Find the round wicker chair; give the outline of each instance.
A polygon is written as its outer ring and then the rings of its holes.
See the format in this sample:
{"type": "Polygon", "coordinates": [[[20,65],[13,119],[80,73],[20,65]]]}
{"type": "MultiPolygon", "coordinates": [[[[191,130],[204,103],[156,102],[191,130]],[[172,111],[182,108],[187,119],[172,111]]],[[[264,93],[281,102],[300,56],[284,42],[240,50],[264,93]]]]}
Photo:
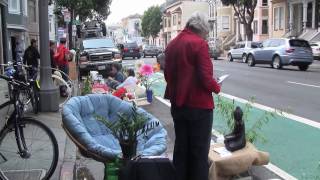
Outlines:
{"type": "MultiPolygon", "coordinates": [[[[118,140],[111,134],[109,129],[101,122],[95,119],[94,115],[97,114],[104,117],[110,121],[118,121],[118,113],[130,113],[132,105],[129,103],[111,95],[91,94],[92,95],[73,97],[64,105],[62,115],[62,125],[67,134],[77,146],[83,155],[104,163],[114,159],[116,157],[121,154],[121,149],[118,140]]],[[[161,124],[147,133],[147,136],[142,137],[138,137],[137,154],[146,156],[151,155],[160,155],[166,151],[166,139],[167,133],[161,124]]],[[[138,112],[145,113],[149,118],[149,122],[154,121],[160,121],[139,107],[138,112]]]]}

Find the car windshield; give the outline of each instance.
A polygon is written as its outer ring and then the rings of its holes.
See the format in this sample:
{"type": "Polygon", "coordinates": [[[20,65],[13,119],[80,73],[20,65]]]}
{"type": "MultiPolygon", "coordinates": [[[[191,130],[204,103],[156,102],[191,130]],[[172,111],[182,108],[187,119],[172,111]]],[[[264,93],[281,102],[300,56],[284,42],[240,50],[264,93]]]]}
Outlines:
{"type": "Polygon", "coordinates": [[[130,47],[128,48],[137,47],[137,44],[135,43],[128,43],[123,46],[125,47],[130,47]]]}
{"type": "Polygon", "coordinates": [[[308,47],[309,49],[310,46],[308,42],[304,40],[291,40],[289,41],[290,45],[290,46],[297,47],[308,47]]]}
{"type": "Polygon", "coordinates": [[[83,45],[84,49],[89,49],[106,48],[114,48],[115,46],[112,40],[113,39],[92,39],[90,40],[85,40],[83,41],[83,45]]]}
{"type": "Polygon", "coordinates": [[[313,47],[320,46],[318,44],[311,44],[309,45],[313,47]]]}

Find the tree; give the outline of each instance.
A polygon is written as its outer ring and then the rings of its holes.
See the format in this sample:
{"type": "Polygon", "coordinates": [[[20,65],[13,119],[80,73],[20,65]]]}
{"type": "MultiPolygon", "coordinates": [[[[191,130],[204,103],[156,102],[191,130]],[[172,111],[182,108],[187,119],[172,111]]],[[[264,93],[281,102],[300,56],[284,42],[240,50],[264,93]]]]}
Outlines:
{"type": "Polygon", "coordinates": [[[155,38],[157,37],[159,32],[160,32],[161,26],[160,24],[162,20],[161,21],[162,14],[159,6],[153,6],[149,8],[145,11],[143,16],[141,25],[142,27],[142,32],[143,36],[147,38],[151,36],[153,37],[151,38],[155,38]]]}
{"type": "Polygon", "coordinates": [[[253,35],[252,24],[254,17],[254,11],[256,7],[257,3],[257,0],[221,0],[224,5],[232,5],[235,12],[235,14],[238,18],[240,23],[244,25],[245,32],[247,39],[247,40],[251,41],[253,39],[253,35]]]}

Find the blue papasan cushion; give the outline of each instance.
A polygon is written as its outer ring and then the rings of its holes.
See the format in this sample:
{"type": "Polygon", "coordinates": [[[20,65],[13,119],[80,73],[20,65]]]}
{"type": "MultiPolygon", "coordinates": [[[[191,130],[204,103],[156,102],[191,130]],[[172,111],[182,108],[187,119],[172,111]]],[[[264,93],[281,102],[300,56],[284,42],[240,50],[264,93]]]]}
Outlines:
{"type": "MultiPolygon", "coordinates": [[[[118,113],[122,113],[129,114],[133,105],[129,103],[111,95],[95,94],[90,94],[90,95],[74,97],[69,100],[63,107],[62,118],[64,128],[67,130],[69,135],[79,144],[91,153],[103,158],[112,160],[117,156],[121,154],[121,149],[118,140],[111,134],[109,129],[101,122],[97,120],[94,116],[96,114],[104,117],[108,120],[112,122],[119,120],[118,113]]],[[[166,139],[167,133],[157,118],[156,118],[141,108],[138,108],[138,112],[148,116],[148,123],[153,122],[159,122],[159,125],[153,129],[145,136],[139,136],[138,141],[137,154],[148,156],[153,155],[160,155],[166,151],[166,139]]]]}

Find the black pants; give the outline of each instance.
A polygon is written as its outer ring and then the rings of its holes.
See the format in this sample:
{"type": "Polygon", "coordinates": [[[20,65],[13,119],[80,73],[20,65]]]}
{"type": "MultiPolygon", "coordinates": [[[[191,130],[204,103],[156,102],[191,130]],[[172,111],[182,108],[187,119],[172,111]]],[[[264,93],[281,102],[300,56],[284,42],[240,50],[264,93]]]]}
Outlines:
{"type": "Polygon", "coordinates": [[[208,156],[210,145],[211,134],[213,118],[213,110],[200,109],[184,107],[171,107],[171,113],[173,117],[174,123],[175,132],[176,136],[174,149],[173,162],[176,169],[177,176],[177,180],[208,180],[208,170],[209,172],[208,156]]]}

